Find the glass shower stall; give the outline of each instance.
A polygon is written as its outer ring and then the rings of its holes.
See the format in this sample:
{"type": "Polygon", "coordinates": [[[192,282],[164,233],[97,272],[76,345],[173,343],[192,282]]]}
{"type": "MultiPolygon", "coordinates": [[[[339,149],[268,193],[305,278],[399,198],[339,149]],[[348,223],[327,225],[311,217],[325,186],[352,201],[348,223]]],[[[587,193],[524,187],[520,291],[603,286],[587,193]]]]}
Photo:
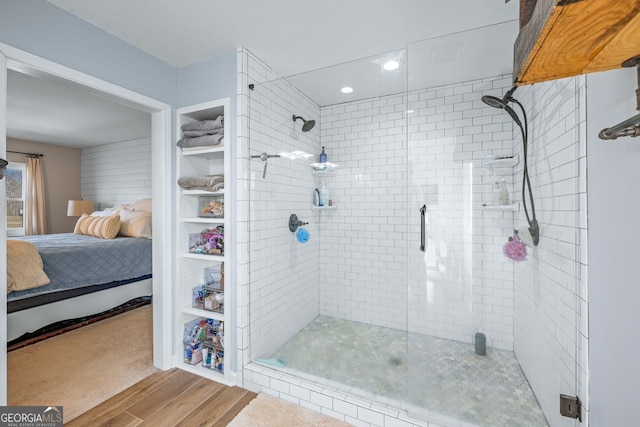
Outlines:
{"type": "MultiPolygon", "coordinates": [[[[503,73],[475,78],[447,74],[447,60],[457,54],[450,39],[419,42],[402,49],[294,76],[281,77],[249,52],[246,57],[248,122],[246,163],[248,255],[248,354],[250,363],[403,411],[418,420],[431,420],[445,425],[512,426],[545,426],[549,424],[515,353],[517,271],[515,263],[503,255],[502,246],[522,219],[518,191],[522,182],[522,147],[509,115],[481,103],[482,95],[502,96],[511,86],[509,63],[503,73]],[[495,203],[495,185],[502,180],[512,200],[495,203]],[[324,202],[317,196],[323,187],[329,195],[324,202]],[[327,156],[325,164],[318,161],[323,148],[327,156]]],[[[555,364],[559,355],[548,352],[537,357],[541,364],[555,364]]]]}

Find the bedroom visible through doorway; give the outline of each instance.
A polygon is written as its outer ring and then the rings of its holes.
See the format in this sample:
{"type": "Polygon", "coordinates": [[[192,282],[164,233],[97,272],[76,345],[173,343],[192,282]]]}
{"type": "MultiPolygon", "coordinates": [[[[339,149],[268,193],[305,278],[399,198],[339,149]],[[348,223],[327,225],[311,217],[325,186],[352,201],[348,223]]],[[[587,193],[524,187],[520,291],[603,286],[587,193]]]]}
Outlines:
{"type": "MultiPolygon", "coordinates": [[[[7,113],[5,109],[7,97],[7,74],[9,70],[41,79],[49,79],[69,86],[117,104],[122,104],[140,110],[147,115],[149,122],[151,146],[150,162],[153,166],[149,180],[152,184],[151,196],[154,212],[170,212],[171,187],[170,183],[171,171],[170,117],[171,106],[96,78],[16,49],[0,43],[0,122],[6,123],[7,113]]],[[[165,278],[171,277],[170,235],[170,215],[159,214],[153,217],[154,236],[152,241],[153,273],[152,293],[153,297],[153,366],[165,370],[171,366],[171,337],[165,331],[171,331],[170,284],[165,278]]],[[[6,356],[7,330],[1,327],[0,337],[3,347],[0,352],[0,382],[7,385],[6,356]]],[[[6,233],[0,233],[0,247],[4,253],[0,255],[0,276],[6,277],[6,233]]],[[[0,131],[0,154],[6,157],[6,127],[0,131]]],[[[4,300],[0,302],[0,316],[7,320],[6,305],[6,292],[0,292],[4,300]]],[[[7,403],[7,389],[5,385],[0,392],[0,406],[7,403]]],[[[6,203],[6,197],[4,193],[0,197],[0,203],[6,203]]],[[[6,222],[5,216],[0,221],[6,222]]]]}

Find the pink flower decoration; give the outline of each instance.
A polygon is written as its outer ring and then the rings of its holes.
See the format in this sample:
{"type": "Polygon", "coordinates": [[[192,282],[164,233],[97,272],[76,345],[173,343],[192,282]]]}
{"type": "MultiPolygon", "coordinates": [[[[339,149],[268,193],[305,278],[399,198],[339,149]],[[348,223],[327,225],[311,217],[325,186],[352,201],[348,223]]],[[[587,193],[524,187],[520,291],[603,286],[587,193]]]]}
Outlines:
{"type": "Polygon", "coordinates": [[[515,235],[509,238],[508,242],[504,244],[503,248],[503,252],[505,256],[515,261],[521,261],[526,259],[527,251],[527,246],[515,235]]]}

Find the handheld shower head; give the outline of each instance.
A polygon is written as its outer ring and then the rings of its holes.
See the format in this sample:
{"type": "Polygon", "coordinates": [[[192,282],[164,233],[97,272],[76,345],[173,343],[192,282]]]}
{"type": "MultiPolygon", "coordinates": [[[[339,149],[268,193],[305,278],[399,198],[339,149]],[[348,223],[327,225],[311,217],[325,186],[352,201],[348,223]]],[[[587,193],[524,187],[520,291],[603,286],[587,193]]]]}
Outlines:
{"type": "Polygon", "coordinates": [[[297,119],[301,119],[303,122],[302,130],[303,132],[307,132],[311,130],[315,125],[315,121],[313,120],[305,120],[303,117],[299,116],[293,115],[293,119],[294,123],[297,119]]]}
{"type": "Polygon", "coordinates": [[[501,99],[494,96],[488,95],[482,96],[481,100],[486,104],[494,108],[498,108],[503,109],[508,106],[508,103],[514,100],[512,97],[513,92],[517,89],[517,86],[513,86],[501,99]]]}
{"type": "Polygon", "coordinates": [[[486,96],[482,96],[481,100],[490,107],[504,109],[507,104],[504,100],[490,95],[484,95],[486,96]]]}
{"type": "Polygon", "coordinates": [[[522,124],[515,111],[508,105],[508,103],[516,100],[512,96],[513,92],[517,89],[517,86],[513,86],[502,98],[498,98],[494,96],[488,95],[482,96],[481,99],[484,103],[491,107],[495,108],[504,109],[508,113],[518,126],[522,128],[522,124]]]}
{"type": "Polygon", "coordinates": [[[526,113],[521,103],[516,99],[512,97],[513,92],[518,88],[514,85],[501,99],[495,96],[487,95],[481,97],[482,102],[493,108],[498,108],[506,111],[521,130],[523,145],[523,152],[524,164],[522,186],[522,201],[525,215],[529,226],[528,230],[531,236],[534,246],[537,246],[539,241],[539,225],[536,219],[534,201],[529,177],[527,160],[528,140],[528,127],[526,113]],[[512,102],[518,105],[523,115],[524,125],[517,114],[509,104],[512,102]],[[531,212],[530,216],[525,193],[526,188],[528,191],[531,212]]]}

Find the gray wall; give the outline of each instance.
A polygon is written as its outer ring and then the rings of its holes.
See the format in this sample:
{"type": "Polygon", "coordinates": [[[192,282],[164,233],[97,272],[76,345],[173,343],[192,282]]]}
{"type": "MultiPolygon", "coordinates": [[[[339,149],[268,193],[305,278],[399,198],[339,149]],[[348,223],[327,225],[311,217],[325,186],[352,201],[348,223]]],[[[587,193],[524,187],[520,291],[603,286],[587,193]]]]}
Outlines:
{"type": "Polygon", "coordinates": [[[635,108],[636,69],[623,69],[587,75],[587,117],[589,248],[589,351],[591,427],[624,426],[634,424],[632,410],[636,404],[640,379],[637,363],[640,352],[640,341],[637,336],[640,319],[638,304],[640,300],[640,281],[636,265],[640,259],[640,228],[637,224],[640,210],[639,186],[640,182],[640,139],[627,137],[612,141],[601,141],[597,135],[602,128],[610,127],[638,113],[635,108]]]}
{"type": "Polygon", "coordinates": [[[166,103],[173,104],[177,90],[177,70],[168,64],[140,50],[43,0],[14,1],[10,0],[0,0],[0,42],[126,88],[166,103]]]}

